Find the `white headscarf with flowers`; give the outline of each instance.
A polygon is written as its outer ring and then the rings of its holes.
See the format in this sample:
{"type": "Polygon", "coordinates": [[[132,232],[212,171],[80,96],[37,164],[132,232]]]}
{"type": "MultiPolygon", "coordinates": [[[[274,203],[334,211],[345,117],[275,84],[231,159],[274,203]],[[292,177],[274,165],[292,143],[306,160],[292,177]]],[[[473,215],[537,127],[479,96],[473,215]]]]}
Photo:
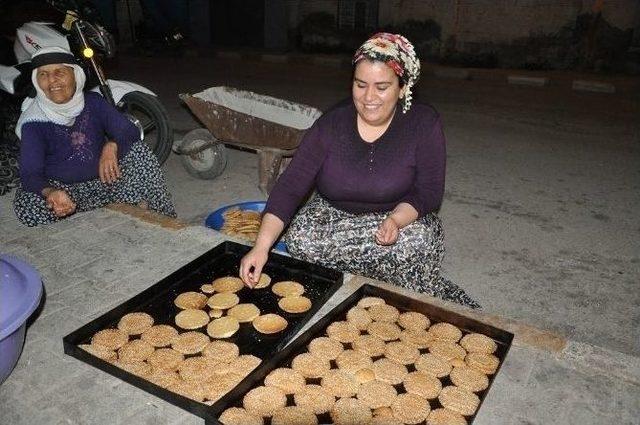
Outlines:
{"type": "Polygon", "coordinates": [[[414,47],[403,35],[381,32],[375,34],[362,44],[355,53],[352,62],[355,66],[359,60],[366,59],[383,62],[389,66],[403,82],[405,89],[402,101],[402,110],[404,114],[410,109],[412,97],[412,88],[419,79],[420,71],[420,61],[415,52],[414,47]]]}
{"type": "MultiPolygon", "coordinates": [[[[75,85],[75,91],[71,99],[67,102],[63,104],[58,104],[48,99],[46,95],[40,87],[37,81],[37,68],[33,69],[31,78],[36,91],[36,98],[31,98],[27,97],[22,104],[22,111],[15,128],[15,132],[20,139],[22,125],[28,122],[51,122],[62,125],[69,126],[73,125],[77,116],[81,113],[84,108],[84,96],[83,91],[86,80],[86,76],[83,69],[78,65],[69,60],[61,63],[74,69],[75,85]]],[[[60,55],[68,57],[74,56],[69,51],[60,47],[56,47],[52,46],[39,49],[32,57],[32,60],[37,57],[43,55],[60,55]]]]}

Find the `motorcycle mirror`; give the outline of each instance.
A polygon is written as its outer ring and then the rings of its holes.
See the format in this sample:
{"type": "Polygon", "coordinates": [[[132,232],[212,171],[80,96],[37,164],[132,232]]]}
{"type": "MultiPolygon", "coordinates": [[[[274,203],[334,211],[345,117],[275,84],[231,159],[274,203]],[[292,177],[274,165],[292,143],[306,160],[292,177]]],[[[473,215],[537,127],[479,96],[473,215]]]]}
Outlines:
{"type": "Polygon", "coordinates": [[[65,14],[67,10],[71,10],[78,11],[79,9],[78,3],[74,0],[46,0],[46,2],[59,11],[65,14]]]}

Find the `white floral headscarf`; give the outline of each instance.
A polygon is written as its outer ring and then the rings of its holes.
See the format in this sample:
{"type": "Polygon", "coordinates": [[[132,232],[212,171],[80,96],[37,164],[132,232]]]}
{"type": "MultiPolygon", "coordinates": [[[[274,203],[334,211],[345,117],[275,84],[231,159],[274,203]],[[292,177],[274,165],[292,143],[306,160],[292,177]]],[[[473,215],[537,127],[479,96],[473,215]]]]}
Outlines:
{"type": "Polygon", "coordinates": [[[402,110],[404,114],[410,109],[412,97],[412,88],[419,79],[420,71],[420,61],[415,52],[414,47],[403,35],[381,32],[375,34],[362,44],[355,53],[352,62],[355,65],[359,60],[366,59],[383,62],[393,70],[404,83],[405,87],[404,95],[402,101],[402,110]]]}

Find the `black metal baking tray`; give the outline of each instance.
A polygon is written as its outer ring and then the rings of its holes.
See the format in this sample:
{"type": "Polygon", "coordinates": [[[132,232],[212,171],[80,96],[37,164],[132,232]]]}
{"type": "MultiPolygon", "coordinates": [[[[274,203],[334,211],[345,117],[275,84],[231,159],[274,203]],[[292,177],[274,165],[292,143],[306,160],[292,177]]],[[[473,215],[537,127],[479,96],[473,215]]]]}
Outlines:
{"type": "MultiPolygon", "coordinates": [[[[481,333],[493,339],[497,344],[498,348],[494,354],[499,358],[500,364],[495,374],[489,376],[489,387],[477,394],[480,399],[480,404],[475,414],[466,418],[468,424],[472,424],[492,384],[502,365],[513,340],[514,335],[506,331],[431,304],[413,299],[379,287],[365,284],[303,333],[275,356],[263,364],[215,405],[214,417],[206,421],[206,425],[221,425],[217,418],[227,407],[242,407],[242,398],[248,391],[256,386],[261,385],[265,377],[274,369],[281,367],[290,367],[292,359],[297,355],[306,351],[307,344],[316,337],[326,335],[325,329],[333,322],[339,320],[346,320],[346,313],[352,307],[364,296],[374,296],[383,298],[387,303],[396,307],[402,312],[409,311],[414,311],[422,313],[428,316],[432,324],[440,322],[448,322],[460,328],[464,334],[476,332],[481,333]]],[[[319,423],[332,423],[329,414],[319,415],[319,423]]],[[[437,399],[429,401],[431,409],[441,407],[437,399]]],[[[441,379],[443,386],[452,385],[448,376],[441,379]]],[[[403,392],[401,384],[395,387],[399,393],[403,392]]],[[[409,368],[409,372],[414,370],[412,364],[409,368]]],[[[312,382],[318,384],[319,380],[312,382]]]]}
{"type": "MultiPolygon", "coordinates": [[[[115,328],[120,318],[127,313],[136,311],[149,313],[155,320],[155,324],[168,324],[174,326],[174,317],[180,311],[173,302],[178,294],[188,291],[199,291],[202,284],[209,283],[216,278],[229,275],[237,276],[241,259],[251,247],[228,241],[217,246],[142,292],[63,338],[63,344],[65,353],[102,370],[205,419],[211,418],[213,409],[216,405],[208,406],[171,392],[125,371],[82,350],[78,345],[90,343],[90,339],[97,331],[107,328],[115,328]]],[[[241,329],[232,337],[224,340],[238,344],[241,354],[252,354],[262,359],[264,364],[287,344],[315,313],[343,283],[343,273],[278,254],[271,253],[264,270],[272,279],[272,283],[284,280],[295,280],[305,284],[305,295],[312,300],[312,309],[303,314],[288,314],[277,307],[278,297],[268,288],[258,290],[242,289],[238,294],[242,302],[255,303],[263,313],[272,312],[280,314],[288,321],[288,327],[282,332],[271,335],[259,334],[250,323],[241,324],[241,329]]],[[[199,329],[206,334],[206,328],[199,329]]]]}

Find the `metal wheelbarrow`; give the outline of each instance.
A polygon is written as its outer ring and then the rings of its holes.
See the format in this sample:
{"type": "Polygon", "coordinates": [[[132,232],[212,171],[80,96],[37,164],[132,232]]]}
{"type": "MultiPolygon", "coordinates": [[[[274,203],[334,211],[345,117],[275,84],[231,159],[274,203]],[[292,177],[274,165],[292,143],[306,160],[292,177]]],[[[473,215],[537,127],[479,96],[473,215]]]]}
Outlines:
{"type": "Polygon", "coordinates": [[[305,132],[321,114],[318,109],[302,104],[225,86],[210,88],[196,94],[180,94],[179,96],[205,127],[187,133],[177,151],[182,157],[183,166],[190,174],[202,179],[212,179],[222,174],[227,162],[226,145],[257,151],[259,163],[259,188],[265,195],[269,193],[278,177],[290,160],[300,143],[305,132]]]}

